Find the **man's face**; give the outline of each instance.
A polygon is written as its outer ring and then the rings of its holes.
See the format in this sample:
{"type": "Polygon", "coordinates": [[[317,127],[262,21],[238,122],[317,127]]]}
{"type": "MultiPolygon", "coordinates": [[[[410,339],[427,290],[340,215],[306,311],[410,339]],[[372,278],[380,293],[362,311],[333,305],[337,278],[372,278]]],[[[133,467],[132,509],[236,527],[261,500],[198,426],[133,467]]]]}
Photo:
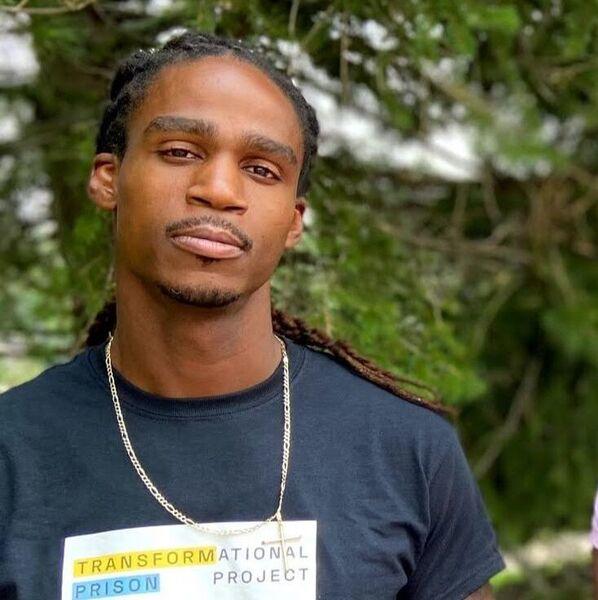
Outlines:
{"type": "Polygon", "coordinates": [[[126,284],[132,277],[183,303],[204,306],[223,306],[254,292],[269,280],[284,250],[295,245],[301,237],[304,200],[295,196],[303,155],[302,136],[299,121],[291,102],[269,78],[255,67],[226,55],[170,65],[159,72],[129,121],[127,148],[122,162],[107,154],[96,157],[89,187],[90,194],[96,203],[115,212],[115,256],[118,281],[126,284]],[[192,252],[176,234],[197,225],[212,230],[223,230],[237,238],[241,249],[199,243],[197,252],[192,252]]]}

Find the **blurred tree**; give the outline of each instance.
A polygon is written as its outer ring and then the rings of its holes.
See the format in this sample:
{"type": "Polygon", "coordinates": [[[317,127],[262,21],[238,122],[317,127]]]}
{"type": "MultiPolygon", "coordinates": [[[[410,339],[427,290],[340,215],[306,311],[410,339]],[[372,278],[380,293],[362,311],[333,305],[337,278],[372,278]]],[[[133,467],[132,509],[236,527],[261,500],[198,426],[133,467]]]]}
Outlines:
{"type": "Polygon", "coordinates": [[[305,243],[283,261],[274,284],[275,303],[354,343],[363,352],[395,372],[425,381],[441,392],[447,402],[460,407],[463,437],[504,544],[518,542],[540,528],[586,527],[596,476],[597,455],[598,281],[596,235],[598,92],[598,0],[509,0],[490,2],[480,0],[358,1],[173,0],[41,3],[5,5],[4,31],[29,36],[40,68],[37,77],[23,83],[4,77],[0,113],[16,123],[17,134],[0,141],[0,264],[5,288],[0,300],[0,336],[24,339],[30,353],[56,362],[72,353],[85,327],[110,292],[110,221],[86,200],[84,188],[93,152],[93,137],[115,62],[136,48],[156,45],[185,26],[254,41],[290,73],[319,111],[323,131],[321,153],[309,199],[312,207],[305,243]]]}

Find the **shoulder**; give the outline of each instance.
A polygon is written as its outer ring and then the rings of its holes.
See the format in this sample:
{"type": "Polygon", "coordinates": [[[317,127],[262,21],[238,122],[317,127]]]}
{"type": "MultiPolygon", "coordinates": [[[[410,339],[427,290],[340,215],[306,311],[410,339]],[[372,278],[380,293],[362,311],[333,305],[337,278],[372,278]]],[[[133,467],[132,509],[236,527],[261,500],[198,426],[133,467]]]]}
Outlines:
{"type": "Polygon", "coordinates": [[[344,408],[353,410],[360,414],[366,413],[373,416],[378,416],[394,422],[400,420],[403,425],[414,425],[444,435],[450,434],[453,429],[448,419],[439,413],[425,406],[410,401],[406,398],[388,391],[352,369],[341,360],[327,353],[305,347],[307,357],[306,364],[307,376],[303,380],[308,379],[310,386],[324,390],[343,404],[344,408]]]}
{"type": "Polygon", "coordinates": [[[361,436],[368,433],[378,438],[380,443],[392,446],[391,451],[414,453],[427,462],[427,468],[433,471],[447,455],[460,451],[460,441],[455,428],[448,418],[422,405],[415,404],[404,397],[393,394],[356,372],[336,358],[326,353],[306,348],[305,374],[301,381],[318,400],[318,411],[325,416],[329,412],[339,415],[361,436]]]}
{"type": "Polygon", "coordinates": [[[60,409],[61,405],[73,399],[78,389],[88,387],[94,383],[93,376],[88,363],[88,349],[81,351],[71,358],[48,367],[35,377],[0,394],[0,431],[23,421],[44,419],[50,411],[54,412],[60,409]]]}

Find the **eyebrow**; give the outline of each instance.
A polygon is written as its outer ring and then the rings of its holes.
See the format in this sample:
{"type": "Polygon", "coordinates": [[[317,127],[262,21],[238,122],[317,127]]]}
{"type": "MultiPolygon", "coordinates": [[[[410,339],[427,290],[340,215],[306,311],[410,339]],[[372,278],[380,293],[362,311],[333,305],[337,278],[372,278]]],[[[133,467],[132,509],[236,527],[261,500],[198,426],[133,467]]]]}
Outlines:
{"type": "Polygon", "coordinates": [[[211,138],[216,137],[217,129],[215,124],[204,119],[191,119],[183,117],[169,116],[158,116],[152,120],[144,130],[143,135],[146,136],[154,131],[167,132],[182,132],[205,136],[211,138]]]}
{"type": "Polygon", "coordinates": [[[294,165],[296,165],[298,161],[294,151],[290,146],[283,144],[261,134],[249,132],[245,132],[242,138],[247,148],[253,150],[281,156],[294,165]]]}
{"type": "MultiPolygon", "coordinates": [[[[172,116],[158,116],[151,121],[145,129],[143,133],[144,137],[150,135],[153,131],[166,132],[181,132],[188,133],[212,139],[216,137],[218,130],[217,126],[213,122],[203,119],[192,119],[184,117],[172,116]]],[[[290,146],[276,141],[262,134],[256,132],[244,131],[241,138],[247,149],[280,156],[285,159],[295,166],[298,162],[295,152],[290,146]]]]}

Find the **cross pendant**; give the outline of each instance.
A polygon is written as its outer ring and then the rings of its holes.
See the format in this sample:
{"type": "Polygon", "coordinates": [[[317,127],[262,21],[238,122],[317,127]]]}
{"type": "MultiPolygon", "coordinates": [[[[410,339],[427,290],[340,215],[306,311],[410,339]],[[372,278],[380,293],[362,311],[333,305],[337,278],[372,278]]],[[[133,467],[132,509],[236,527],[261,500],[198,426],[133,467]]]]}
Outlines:
{"type": "Polygon", "coordinates": [[[280,543],[281,545],[285,575],[285,577],[288,570],[287,560],[286,542],[299,540],[301,536],[299,536],[292,538],[285,538],[284,533],[284,528],[282,518],[279,510],[276,514],[276,519],[278,524],[279,534],[279,539],[268,541],[262,541],[263,545],[267,544],[280,543]]]}

